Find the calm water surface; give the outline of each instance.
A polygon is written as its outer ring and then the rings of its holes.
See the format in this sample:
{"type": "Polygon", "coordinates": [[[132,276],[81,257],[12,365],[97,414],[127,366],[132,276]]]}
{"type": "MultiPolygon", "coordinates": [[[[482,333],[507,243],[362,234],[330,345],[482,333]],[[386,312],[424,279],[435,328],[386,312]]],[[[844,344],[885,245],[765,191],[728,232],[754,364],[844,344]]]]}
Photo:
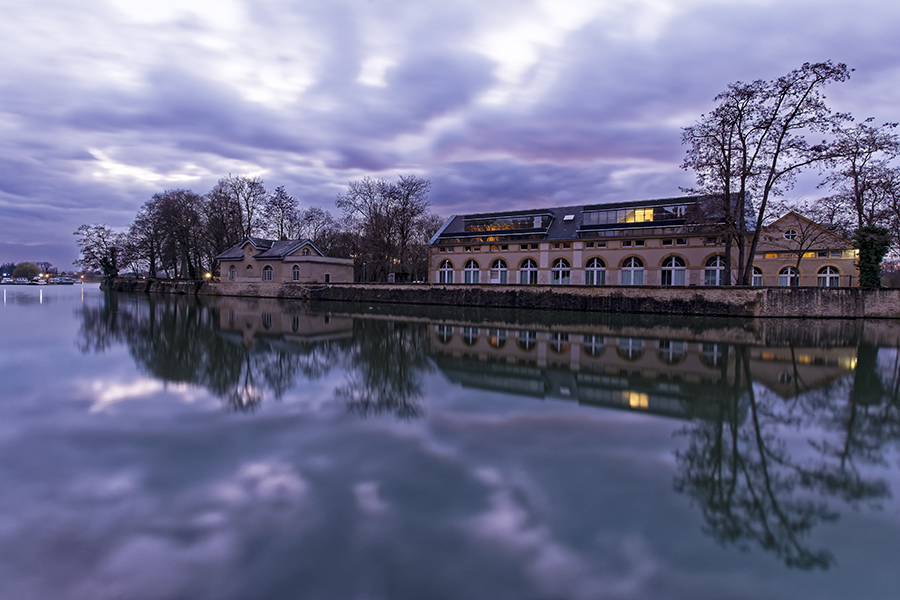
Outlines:
{"type": "Polygon", "coordinates": [[[900,491],[899,322],[705,320],[376,306],[306,305],[266,300],[206,299],[108,295],[88,286],[4,286],[0,316],[0,597],[27,599],[433,599],[896,598],[900,587],[900,491]]]}

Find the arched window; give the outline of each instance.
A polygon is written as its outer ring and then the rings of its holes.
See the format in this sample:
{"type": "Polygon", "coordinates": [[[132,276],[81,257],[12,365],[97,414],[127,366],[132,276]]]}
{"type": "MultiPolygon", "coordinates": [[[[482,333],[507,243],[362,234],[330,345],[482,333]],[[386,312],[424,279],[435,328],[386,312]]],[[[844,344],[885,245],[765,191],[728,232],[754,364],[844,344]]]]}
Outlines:
{"type": "Polygon", "coordinates": [[[301,255],[304,256],[309,256],[310,254],[310,249],[305,247],[304,247],[301,252],[301,255]]]}
{"type": "Polygon", "coordinates": [[[464,327],[462,336],[465,344],[471,346],[476,344],[480,332],[478,328],[468,327],[464,327]]]}
{"type": "Polygon", "coordinates": [[[685,261],[681,258],[677,256],[672,256],[663,261],[661,285],[676,286],[682,286],[686,284],[686,268],[685,261]]]}
{"type": "Polygon", "coordinates": [[[253,266],[252,264],[248,264],[246,268],[247,271],[251,271],[253,270],[253,266]]]}
{"type": "Polygon", "coordinates": [[[596,257],[589,260],[586,265],[585,272],[585,285],[605,285],[606,281],[605,280],[606,266],[602,259],[596,257]]]}
{"type": "Polygon", "coordinates": [[[492,347],[498,348],[503,348],[506,342],[507,336],[507,330],[503,329],[497,329],[490,332],[489,342],[492,347]]]}
{"type": "Polygon", "coordinates": [[[466,262],[464,269],[464,280],[466,284],[472,283],[476,284],[480,282],[480,271],[478,262],[473,259],[466,262]]]}
{"type": "Polygon", "coordinates": [[[266,281],[272,281],[273,279],[273,268],[268,265],[264,267],[263,272],[263,280],[266,281]]]}
{"type": "Polygon", "coordinates": [[[779,273],[778,285],[784,287],[789,286],[793,287],[799,285],[799,273],[795,267],[788,266],[781,269],[779,273]]]}
{"type": "Polygon", "coordinates": [[[557,353],[563,353],[569,349],[569,337],[567,333],[552,333],[550,340],[550,348],[557,353]]]}
{"type": "Polygon", "coordinates": [[[705,365],[711,368],[716,368],[720,367],[727,357],[728,351],[728,346],[710,343],[703,343],[701,349],[701,362],[705,365]]]}
{"type": "Polygon", "coordinates": [[[448,260],[444,260],[439,267],[439,283],[453,283],[454,276],[452,263],[448,260]]]}
{"type": "Polygon", "coordinates": [[[641,339],[635,338],[620,338],[618,341],[617,354],[624,359],[633,361],[639,359],[643,354],[643,343],[641,339]]]}
{"type": "Polygon", "coordinates": [[[231,266],[229,269],[229,279],[231,280],[235,280],[236,278],[236,270],[235,266],[231,266]]]}
{"type": "Polygon", "coordinates": [[[704,285],[709,286],[721,286],[725,284],[725,258],[722,256],[714,256],[707,260],[705,267],[704,281],[704,285]]]}
{"type": "Polygon", "coordinates": [[[599,356],[602,352],[604,348],[604,344],[605,340],[603,336],[597,335],[585,334],[583,337],[583,350],[589,355],[593,357],[599,356]]]}
{"type": "Polygon", "coordinates": [[[752,281],[752,285],[758,287],[763,285],[763,274],[762,270],[758,267],[754,267],[753,272],[752,281]]]}
{"type": "Polygon", "coordinates": [[[449,342],[452,337],[453,331],[453,327],[448,325],[437,325],[437,336],[440,342],[445,343],[449,342]]]}
{"type": "Polygon", "coordinates": [[[299,281],[300,277],[300,269],[298,265],[294,265],[292,268],[292,281],[299,281]]]}
{"type": "Polygon", "coordinates": [[[534,260],[529,258],[524,260],[520,265],[519,269],[520,277],[520,284],[526,284],[533,285],[537,284],[538,276],[537,265],[534,260]]]}
{"type": "Polygon", "coordinates": [[[568,261],[562,258],[558,258],[551,264],[551,284],[560,285],[565,285],[570,283],[570,265],[568,261]]]}
{"type": "Polygon", "coordinates": [[[838,287],[840,284],[840,273],[837,268],[830,266],[826,266],[819,270],[817,276],[817,285],[820,287],[838,287]]]}
{"type": "Polygon", "coordinates": [[[502,259],[496,259],[491,265],[491,270],[490,279],[491,283],[507,284],[508,280],[508,267],[506,261],[502,259]]]}
{"type": "Polygon", "coordinates": [[[659,358],[664,362],[670,364],[674,364],[681,361],[684,356],[685,350],[685,342],[681,341],[659,340],[659,358]]]}
{"type": "Polygon", "coordinates": [[[622,268],[621,280],[622,285],[643,285],[644,277],[644,267],[642,261],[636,257],[629,257],[624,261],[622,268]]]}
{"type": "Polygon", "coordinates": [[[536,332],[532,331],[519,331],[517,335],[517,341],[518,345],[522,350],[529,351],[535,347],[536,343],[536,332]]]}
{"type": "Polygon", "coordinates": [[[273,315],[270,313],[262,313],[261,318],[262,324],[265,329],[271,329],[273,325],[273,315]]]}

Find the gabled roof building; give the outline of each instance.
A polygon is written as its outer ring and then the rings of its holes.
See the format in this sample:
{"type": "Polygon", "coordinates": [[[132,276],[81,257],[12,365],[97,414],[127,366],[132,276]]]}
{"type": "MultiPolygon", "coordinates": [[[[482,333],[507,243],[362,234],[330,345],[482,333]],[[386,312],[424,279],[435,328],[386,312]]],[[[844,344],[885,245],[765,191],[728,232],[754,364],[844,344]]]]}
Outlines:
{"type": "MultiPolygon", "coordinates": [[[[551,284],[568,285],[637,285],[714,286],[723,284],[725,268],[724,236],[715,216],[715,202],[707,196],[687,196],[675,198],[451,216],[430,241],[429,276],[430,283],[502,284],[517,285],[551,284]]],[[[762,231],[761,244],[754,259],[753,285],[851,286],[857,284],[856,255],[849,241],[810,221],[795,221],[801,216],[790,213],[762,231]]],[[[737,248],[732,250],[733,275],[737,274],[737,248]]]]}
{"type": "Polygon", "coordinates": [[[298,283],[305,284],[334,283],[349,283],[353,281],[353,260],[325,256],[310,239],[276,241],[253,237],[249,237],[240,243],[219,254],[216,258],[220,266],[220,278],[222,282],[246,283],[253,282],[298,283]]]}

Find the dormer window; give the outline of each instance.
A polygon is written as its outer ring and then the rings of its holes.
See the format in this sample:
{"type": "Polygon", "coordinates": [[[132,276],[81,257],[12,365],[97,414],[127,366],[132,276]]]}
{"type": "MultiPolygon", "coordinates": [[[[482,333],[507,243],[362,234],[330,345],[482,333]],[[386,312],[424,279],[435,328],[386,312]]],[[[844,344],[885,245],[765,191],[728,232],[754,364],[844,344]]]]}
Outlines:
{"type": "Polygon", "coordinates": [[[310,255],[310,251],[309,248],[304,247],[301,252],[301,255],[304,256],[308,256],[310,255]]]}

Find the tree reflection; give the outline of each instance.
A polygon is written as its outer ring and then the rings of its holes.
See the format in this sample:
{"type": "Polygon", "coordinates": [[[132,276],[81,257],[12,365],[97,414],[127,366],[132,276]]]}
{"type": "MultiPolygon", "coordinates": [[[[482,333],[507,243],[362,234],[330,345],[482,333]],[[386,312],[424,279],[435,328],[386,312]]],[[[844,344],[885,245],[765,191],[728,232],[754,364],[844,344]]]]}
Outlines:
{"type": "Polygon", "coordinates": [[[249,348],[239,335],[231,335],[221,330],[219,310],[204,305],[195,298],[162,298],[106,294],[101,307],[83,307],[81,329],[77,344],[81,352],[103,352],[114,344],[125,344],[139,369],[166,382],[186,383],[204,387],[221,399],[228,409],[238,411],[253,411],[268,394],[278,400],[301,379],[310,380],[321,378],[338,363],[346,345],[346,340],[320,340],[310,343],[287,343],[277,337],[256,339],[249,348]]]}
{"type": "Polygon", "coordinates": [[[420,401],[423,395],[422,386],[422,374],[431,367],[427,359],[427,326],[416,323],[399,323],[376,320],[356,319],[354,323],[353,344],[345,359],[347,378],[346,382],[335,390],[335,397],[344,402],[350,411],[363,417],[391,413],[403,420],[421,417],[424,413],[420,401]]]}
{"type": "MultiPolygon", "coordinates": [[[[718,415],[692,423],[681,432],[689,438],[688,448],[676,453],[679,472],[675,484],[676,490],[688,494],[700,504],[709,534],[719,542],[745,548],[756,545],[775,554],[789,566],[804,569],[829,569],[834,560],[830,550],[809,548],[808,536],[816,525],[839,518],[828,501],[835,498],[854,506],[864,501],[874,502],[890,494],[885,480],[865,477],[858,470],[857,462],[883,463],[885,442],[897,438],[896,394],[886,397],[877,368],[877,348],[873,352],[860,345],[854,376],[816,388],[788,401],[749,385],[739,385],[741,378],[752,384],[749,354],[747,347],[737,347],[733,393],[723,399],[718,415]],[[791,450],[784,434],[800,427],[810,435],[809,450],[791,450]],[[841,443],[829,440],[840,433],[841,443]]],[[[794,374],[800,376],[793,350],[794,374]]]]}

